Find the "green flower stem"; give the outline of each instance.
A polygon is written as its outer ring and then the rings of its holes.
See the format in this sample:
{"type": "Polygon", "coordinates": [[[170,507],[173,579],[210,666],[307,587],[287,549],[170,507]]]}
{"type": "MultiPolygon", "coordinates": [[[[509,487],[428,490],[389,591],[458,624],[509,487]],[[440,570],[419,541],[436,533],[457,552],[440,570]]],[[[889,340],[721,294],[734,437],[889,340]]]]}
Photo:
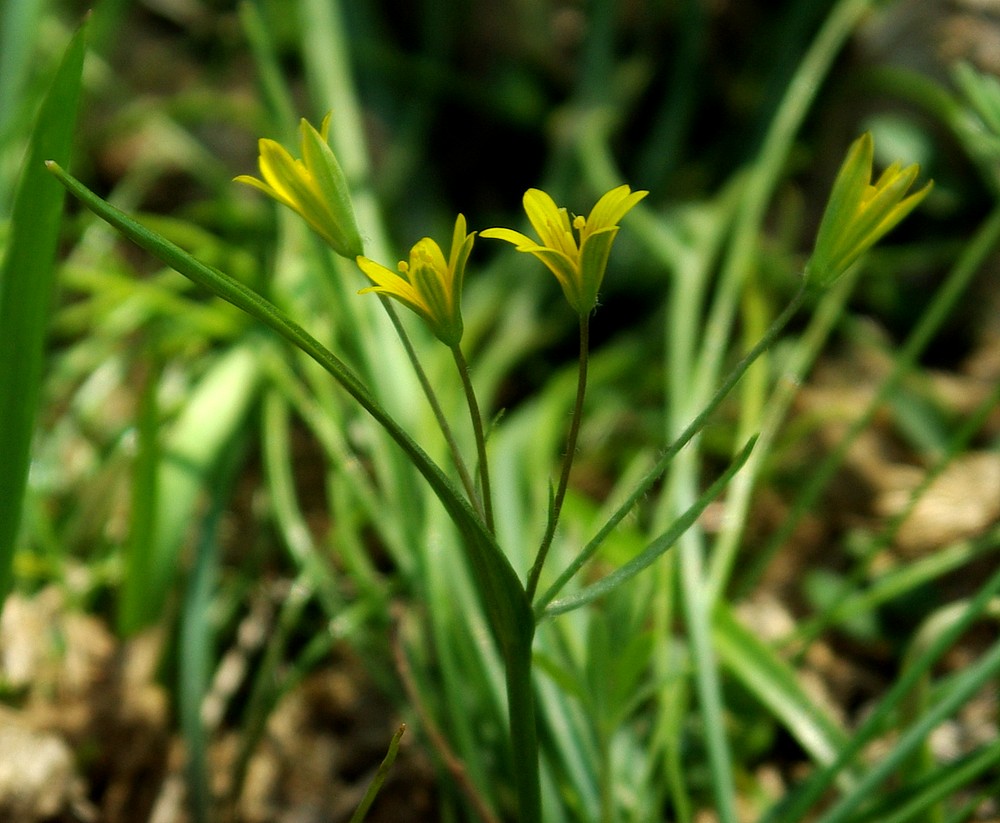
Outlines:
{"type": "Polygon", "coordinates": [[[586,389],[589,358],[589,313],[580,316],[579,337],[579,358],[577,390],[558,487],[553,498],[546,529],[529,576],[526,591],[529,602],[534,596],[543,566],[554,536],[567,489],[572,465],[574,460],[581,421],[586,389]]]}
{"type": "MultiPolygon", "coordinates": [[[[460,346],[457,344],[451,348],[467,401],[476,443],[481,494],[481,508],[486,526],[491,534],[495,533],[492,505],[492,497],[487,456],[485,432],[479,407],[471,380],[468,365],[460,346]]],[[[474,491],[472,500],[477,500],[474,491]]]]}
{"type": "Polygon", "coordinates": [[[662,476],[678,453],[705,425],[709,417],[717,408],[754,361],[772,345],[803,302],[806,292],[804,280],[799,289],[781,314],[772,324],[765,335],[735,366],[703,409],[672,444],[666,450],[658,461],[599,531],[546,591],[533,605],[536,621],[543,615],[545,608],[593,555],[611,532],[662,476]]]}
{"type": "Polygon", "coordinates": [[[486,520],[482,504],[476,492],[475,485],[439,401],[405,329],[391,301],[384,295],[378,294],[379,298],[404,348],[453,458],[461,482],[472,504],[480,515],[486,520]]]}

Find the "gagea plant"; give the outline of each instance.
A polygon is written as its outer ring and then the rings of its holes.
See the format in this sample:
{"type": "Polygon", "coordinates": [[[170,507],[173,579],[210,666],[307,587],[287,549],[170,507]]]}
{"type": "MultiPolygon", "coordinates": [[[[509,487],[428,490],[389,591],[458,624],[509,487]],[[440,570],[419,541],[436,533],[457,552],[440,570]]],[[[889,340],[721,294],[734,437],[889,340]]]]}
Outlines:
{"type": "MultiPolygon", "coordinates": [[[[546,577],[555,581],[540,594],[539,583],[559,524],[586,405],[590,322],[597,317],[599,298],[616,237],[648,192],[619,184],[600,196],[586,217],[558,204],[544,190],[528,189],[523,206],[535,238],[515,228],[493,227],[480,232],[481,238],[501,240],[536,258],[555,277],[579,325],[579,360],[576,398],[565,435],[565,456],[549,498],[546,526],[527,569],[513,566],[508,548],[499,543],[492,487],[490,442],[463,348],[462,287],[473,268],[475,233],[458,214],[449,244],[425,237],[417,241],[398,265],[366,257],[348,185],[328,141],[329,114],[318,129],[302,120],[300,159],[272,140],[260,140],[260,177],[237,177],[297,213],[333,252],[356,264],[360,293],[380,295],[407,352],[450,449],[451,465],[439,465],[405,427],[389,413],[350,365],[261,295],[226,274],[204,264],[95,195],[53,161],[48,168],[72,194],[119,231],[187,277],[241,309],[316,361],[390,436],[437,496],[460,536],[464,562],[468,566],[505,671],[510,768],[515,777],[518,822],[541,823],[542,799],[532,642],[538,623],[587,605],[643,571],[672,546],[747,460],[755,442],[752,437],[707,490],[638,554],[619,567],[581,581],[579,575],[612,530],[663,475],[673,458],[694,436],[755,359],[770,346],[801,305],[806,288],[825,289],[924,198],[931,185],[907,194],[918,175],[917,166],[892,165],[872,184],[872,138],[865,134],[851,147],[836,182],[800,287],[788,307],[719,387],[715,394],[571,561],[546,577]],[[476,453],[464,454],[422,366],[420,356],[393,312],[392,302],[404,305],[425,325],[434,339],[450,351],[466,405],[476,453]]],[[[533,478],[545,487],[549,476],[533,478]]]]}

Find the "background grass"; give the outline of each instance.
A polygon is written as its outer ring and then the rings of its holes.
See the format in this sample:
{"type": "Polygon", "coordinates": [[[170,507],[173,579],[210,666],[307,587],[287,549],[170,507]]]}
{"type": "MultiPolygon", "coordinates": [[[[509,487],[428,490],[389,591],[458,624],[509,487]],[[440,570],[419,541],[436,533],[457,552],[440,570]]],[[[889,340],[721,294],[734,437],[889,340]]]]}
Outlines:
{"type": "MultiPolygon", "coordinates": [[[[623,227],[591,330],[596,344],[578,463],[542,591],[579,551],[790,298],[839,161],[856,133],[871,128],[882,161],[919,161],[936,186],[926,204],[845,280],[810,306],[606,543],[570,595],[636,556],[697,498],[753,433],[758,447],[719,503],[647,572],[582,609],[545,621],[535,641],[546,820],[960,820],[987,817],[1000,786],[996,732],[998,537],[988,475],[969,494],[986,514],[909,555],[898,537],[904,519],[872,504],[893,488],[914,508],[933,478],[997,453],[997,168],[989,82],[955,76],[937,47],[957,18],[920,18],[908,3],[630,4],[274,2],[103,5],[93,13],[73,171],[113,202],[198,257],[263,293],[356,368],[377,397],[436,460],[447,453],[393,332],[356,270],[331,257],[294,218],[229,182],[253,169],[258,135],[293,143],[296,118],[334,111],[332,143],[352,184],[368,255],[390,265],[425,233],[444,240],[459,210],[474,229],[522,223],[520,194],[535,185],[584,214],[602,191],[622,181],[652,193],[623,227]],[[932,729],[985,704],[993,731],[948,753],[928,742],[932,729]],[[924,479],[905,485],[900,466],[924,479]]],[[[49,326],[45,376],[13,566],[20,595],[56,586],[73,609],[108,621],[123,641],[151,630],[162,637],[157,678],[187,749],[187,802],[196,821],[235,815],[281,703],[347,654],[361,660],[372,684],[411,725],[404,742],[433,765],[433,820],[508,819],[513,805],[502,674],[457,540],[440,505],[398,450],[315,364],[120,241],[107,227],[75,211],[63,225],[59,301],[24,315],[36,342],[49,326]],[[234,689],[219,686],[224,662],[244,661],[234,689]],[[256,646],[245,638],[260,614],[252,603],[272,610],[256,646]],[[236,740],[230,760],[218,755],[222,739],[236,740]]],[[[574,320],[552,279],[535,263],[478,240],[466,292],[467,349],[486,416],[498,415],[490,439],[499,543],[522,576],[532,563],[574,396],[574,320]]],[[[33,116],[83,10],[68,3],[10,2],[3,9],[3,117],[0,121],[7,262],[34,226],[10,206],[33,116]]],[[[464,400],[449,378],[449,355],[408,322],[448,416],[460,421],[464,400]]],[[[111,819],[98,759],[78,756],[96,804],[111,819]]],[[[382,756],[396,723],[385,706],[365,722],[381,732],[382,756]]],[[[0,456],[28,454],[27,431],[3,425],[18,447],[0,456]]],[[[7,688],[12,705],[27,706],[30,685],[7,688]]],[[[0,363],[9,373],[28,362],[11,354],[0,363]]],[[[389,779],[380,803],[406,790],[389,779]]],[[[55,122],[69,135],[68,105],[55,122]]],[[[983,10],[980,27],[1000,25],[983,10]]]]}

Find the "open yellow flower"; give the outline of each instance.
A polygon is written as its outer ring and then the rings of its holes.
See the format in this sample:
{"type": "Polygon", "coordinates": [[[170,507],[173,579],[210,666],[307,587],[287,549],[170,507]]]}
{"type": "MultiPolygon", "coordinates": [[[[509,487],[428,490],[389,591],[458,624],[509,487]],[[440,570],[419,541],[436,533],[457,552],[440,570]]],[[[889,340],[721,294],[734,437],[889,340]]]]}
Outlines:
{"type": "Polygon", "coordinates": [[[318,131],[303,118],[300,123],[302,159],[296,159],[276,141],[264,138],[259,140],[259,164],[262,180],[246,174],[238,176],[235,181],[250,185],[297,212],[327,243],[338,254],[352,260],[364,251],[354,214],[347,183],[342,170],[327,141],[331,115],[327,114],[318,131]]]}
{"type": "Polygon", "coordinates": [[[818,233],[814,250],[806,266],[805,275],[807,283],[823,288],[830,285],[845,272],[856,260],[911,212],[929,192],[933,184],[929,182],[920,190],[905,196],[919,173],[919,165],[912,164],[904,168],[897,161],[888,167],[872,185],[873,143],[870,133],[865,133],[853,143],[835,181],[818,233]]]}
{"type": "Polygon", "coordinates": [[[360,290],[360,294],[372,292],[384,294],[397,300],[422,317],[436,337],[451,348],[457,346],[463,334],[463,324],[460,305],[466,264],[473,245],[475,233],[466,233],[466,219],[460,213],[456,220],[449,257],[446,260],[439,244],[429,237],[422,238],[410,249],[409,262],[400,261],[397,273],[363,256],[357,256],[357,265],[376,285],[360,290]]]}
{"type": "Polygon", "coordinates": [[[649,192],[643,191],[632,192],[628,185],[622,185],[604,194],[595,205],[587,218],[576,216],[571,222],[567,209],[558,207],[548,194],[538,189],[528,189],[523,199],[525,211],[541,243],[519,232],[505,228],[494,228],[482,231],[480,236],[504,240],[514,245],[518,251],[533,254],[544,263],[557,278],[570,305],[582,316],[588,315],[595,308],[599,289],[603,280],[612,244],[619,229],[618,222],[649,192]],[[572,233],[575,228],[579,239],[572,233]]]}

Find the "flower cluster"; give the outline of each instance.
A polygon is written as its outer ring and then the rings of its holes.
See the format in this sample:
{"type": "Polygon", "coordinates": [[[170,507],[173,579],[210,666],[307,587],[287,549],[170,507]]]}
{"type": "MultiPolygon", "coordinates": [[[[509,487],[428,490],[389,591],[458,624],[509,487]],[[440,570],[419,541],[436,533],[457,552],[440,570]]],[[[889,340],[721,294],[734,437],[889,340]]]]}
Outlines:
{"type": "MultiPolygon", "coordinates": [[[[244,174],[235,179],[255,187],[300,214],[336,253],[354,260],[374,285],[360,291],[384,294],[397,300],[422,317],[436,337],[448,346],[456,347],[462,336],[461,298],[465,269],[476,233],[468,233],[464,216],[457,217],[448,258],[434,240],[425,236],[410,249],[409,260],[399,262],[398,273],[365,256],[343,172],[327,142],[330,119],[328,114],[318,131],[303,119],[300,125],[302,159],[296,159],[274,140],[260,139],[260,179],[244,174]]],[[[842,275],[862,254],[907,216],[931,190],[931,183],[908,195],[920,168],[893,163],[872,184],[873,140],[866,132],[851,147],[834,184],[805,273],[807,284],[826,288],[842,275]]],[[[481,237],[500,239],[539,259],[554,274],[570,306],[583,318],[594,311],[620,221],[649,193],[621,185],[602,195],[586,218],[572,215],[543,191],[529,188],[523,198],[524,209],[538,240],[512,229],[500,227],[483,230],[481,237]]]]}

